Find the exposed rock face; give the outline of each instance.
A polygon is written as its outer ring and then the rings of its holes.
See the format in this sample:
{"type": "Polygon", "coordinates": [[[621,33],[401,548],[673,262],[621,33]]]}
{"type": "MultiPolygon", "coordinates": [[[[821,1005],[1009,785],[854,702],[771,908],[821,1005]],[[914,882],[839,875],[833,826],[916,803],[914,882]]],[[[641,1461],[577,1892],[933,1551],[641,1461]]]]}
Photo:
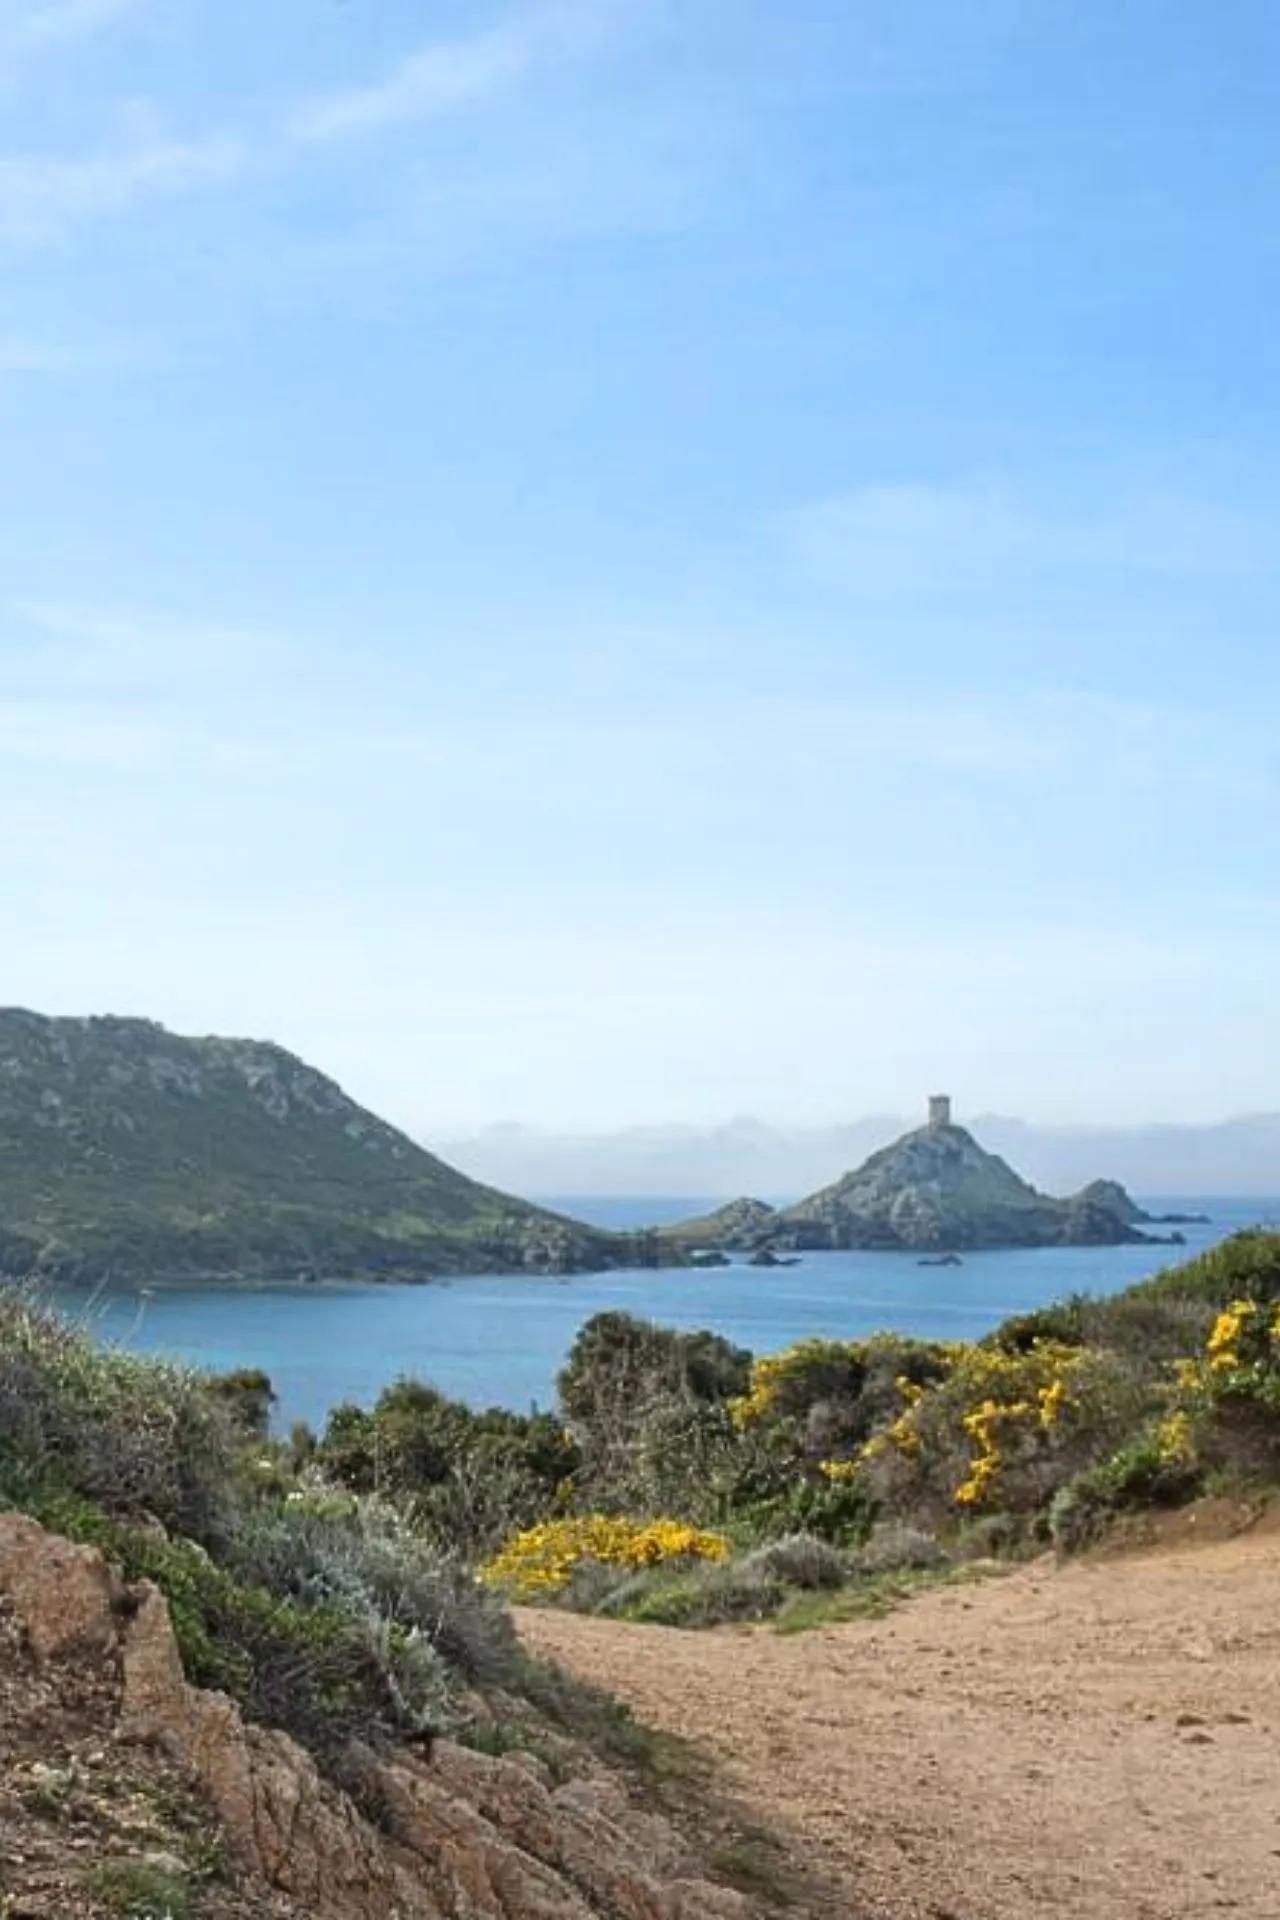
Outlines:
{"type": "Polygon", "coordinates": [[[662,1230],[662,1238],[689,1247],[752,1249],[768,1239],[776,1227],[778,1216],[775,1209],[759,1199],[744,1196],[731,1201],[710,1214],[677,1223],[662,1230]]]}
{"type": "Polygon", "coordinates": [[[73,1652],[88,1656],[103,1654],[115,1646],[116,1628],[112,1615],[113,1585],[100,1553],[44,1532],[34,1522],[18,1515],[0,1515],[0,1591],[9,1597],[26,1626],[30,1645],[40,1664],[73,1652]]]}
{"type": "Polygon", "coordinates": [[[178,1037],[150,1021],[112,1018],[52,1019],[22,1010],[0,1009],[0,1271],[89,1280],[179,1276],[207,1278],[422,1277],[446,1271],[496,1269],[560,1271],[631,1263],[639,1251],[629,1238],[583,1226],[472,1181],[349,1099],[336,1083],[279,1047],[240,1039],[178,1037]]]}
{"type": "Polygon", "coordinates": [[[623,1788],[607,1774],[558,1786],[532,1756],[494,1758],[440,1741],[428,1759],[406,1751],[350,1757],[384,1814],[377,1828],[285,1734],[248,1724],[226,1696],[192,1689],[184,1679],[166,1603],[149,1583],[122,1589],[92,1550],[73,1548],[22,1515],[0,1515],[0,1598],[12,1605],[43,1661],[96,1658],[117,1673],[117,1736],[165,1752],[207,1798],[240,1869],[287,1906],[262,1906],[327,1920],[745,1920],[754,1910],[742,1896],[698,1879],[676,1834],[661,1822],[635,1812],[623,1788]]]}
{"type": "Polygon", "coordinates": [[[965,1128],[937,1121],[902,1137],[832,1185],[778,1214],[775,1224],[779,1238],[799,1246],[931,1250],[962,1248],[1121,1244],[1144,1239],[1133,1223],[1144,1216],[1118,1183],[1100,1181],[1066,1201],[1041,1194],[996,1155],[986,1152],[965,1128]]]}
{"type": "Polygon", "coordinates": [[[1073,1205],[1095,1207],[1131,1225],[1148,1224],[1153,1217],[1138,1205],[1120,1182],[1107,1179],[1096,1179],[1085,1186],[1073,1199],[1073,1205]]]}

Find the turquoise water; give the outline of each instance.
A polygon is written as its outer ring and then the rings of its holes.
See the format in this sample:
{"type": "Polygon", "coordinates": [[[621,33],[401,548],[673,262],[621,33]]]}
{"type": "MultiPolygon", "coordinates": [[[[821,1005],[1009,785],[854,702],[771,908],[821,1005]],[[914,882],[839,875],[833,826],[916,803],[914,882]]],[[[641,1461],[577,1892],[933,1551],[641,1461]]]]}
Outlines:
{"type": "MultiPolygon", "coordinates": [[[[317,1425],[339,1401],[371,1402],[390,1380],[410,1372],[475,1405],[548,1406],[554,1399],[554,1378],[580,1325],[596,1312],[618,1308],[681,1328],[709,1327],[759,1352],[811,1335],[857,1337],[885,1328],[934,1337],[977,1337],[1005,1316],[1077,1290],[1113,1292],[1250,1224],[1275,1219],[1280,1202],[1216,1200],[1168,1202],[1169,1206],[1211,1214],[1210,1225],[1185,1227],[1188,1248],[1045,1249],[970,1254],[959,1268],[922,1269],[911,1255],[849,1252],[807,1254],[795,1268],[629,1271],[566,1278],[462,1277],[417,1287],[369,1286],[226,1288],[180,1286],[96,1296],[61,1288],[54,1297],[65,1312],[86,1319],[99,1335],[140,1350],[166,1353],[213,1368],[262,1367],[275,1381],[282,1425],[301,1418],[317,1425]]],[[[612,1226],[654,1218],[654,1201],[577,1203],[612,1226]]]]}

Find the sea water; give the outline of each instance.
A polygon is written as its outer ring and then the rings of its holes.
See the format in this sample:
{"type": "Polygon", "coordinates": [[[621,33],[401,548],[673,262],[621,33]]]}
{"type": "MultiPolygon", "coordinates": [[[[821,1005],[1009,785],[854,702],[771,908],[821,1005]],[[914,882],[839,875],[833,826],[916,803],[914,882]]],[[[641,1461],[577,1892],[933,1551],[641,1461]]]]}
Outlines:
{"type": "MultiPolygon", "coordinates": [[[[140,1351],[163,1353],[218,1370],[258,1367],[270,1374],[278,1396],[277,1425],[301,1419],[318,1426],[339,1402],[370,1403],[396,1378],[412,1374],[475,1406],[548,1407],[554,1403],[556,1376],[581,1325],[599,1311],[620,1310],[681,1329],[709,1328],[759,1353],[808,1336],[859,1337],[884,1329],[937,1338],[976,1338],[1005,1317],[1077,1291],[1112,1293],[1251,1224],[1272,1222],[1280,1213],[1280,1200],[1147,1201],[1153,1211],[1204,1211],[1209,1223],[1184,1227],[1187,1248],[1139,1246],[1018,1250],[966,1254],[960,1267],[922,1267],[910,1253],[809,1252],[794,1267],[637,1270],[559,1277],[511,1275],[444,1278],[425,1285],[162,1286],[94,1292],[59,1287],[54,1302],[101,1337],[140,1351]]],[[[581,1217],[616,1227],[687,1216],[715,1202],[576,1199],[567,1205],[581,1217]]]]}

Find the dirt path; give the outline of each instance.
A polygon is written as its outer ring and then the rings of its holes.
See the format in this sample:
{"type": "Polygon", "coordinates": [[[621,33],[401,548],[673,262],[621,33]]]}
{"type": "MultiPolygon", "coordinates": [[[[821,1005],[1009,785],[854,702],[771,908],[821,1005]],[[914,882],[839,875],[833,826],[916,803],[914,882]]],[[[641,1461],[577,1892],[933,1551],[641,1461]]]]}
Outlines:
{"type": "Polygon", "coordinates": [[[647,1722],[687,1738],[713,1757],[719,1779],[746,1808],[842,1889],[822,1913],[880,1920],[1191,1920],[1231,1913],[1239,1920],[1280,1920],[1280,1534],[1270,1531],[1059,1569],[1045,1561],[990,1584],[934,1590],[890,1617],[783,1638],[765,1629],[689,1633],[541,1611],[521,1617],[527,1643],[623,1696],[647,1722]]]}

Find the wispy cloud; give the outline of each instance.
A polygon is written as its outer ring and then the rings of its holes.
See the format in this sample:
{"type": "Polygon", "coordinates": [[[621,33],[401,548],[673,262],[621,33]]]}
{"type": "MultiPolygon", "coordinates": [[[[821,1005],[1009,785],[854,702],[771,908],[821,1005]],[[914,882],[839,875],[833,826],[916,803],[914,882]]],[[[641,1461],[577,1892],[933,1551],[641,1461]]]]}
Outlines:
{"type": "Polygon", "coordinates": [[[0,335],[0,377],[62,373],[84,363],[78,355],[63,348],[30,338],[0,335]]]}
{"type": "Polygon", "coordinates": [[[1158,488],[1100,488],[1087,504],[1051,502],[999,480],[967,479],[950,484],[869,484],[844,495],[809,503],[782,516],[783,533],[794,557],[812,574],[874,594],[918,596],[965,595],[1064,573],[1083,578],[1101,573],[1208,579],[1276,571],[1271,521],[1226,504],[1158,488]]]}
{"type": "MultiPolygon", "coordinates": [[[[0,154],[0,243],[30,245],[54,240],[82,224],[119,215],[137,206],[178,197],[278,165],[310,148],[474,108],[513,92],[537,74],[580,60],[611,39],[632,13],[652,0],[529,0],[471,36],[435,40],[410,52],[393,70],[368,84],[285,106],[276,122],[252,133],[232,131],[196,138],[173,137],[153,124],[147,109],[131,111],[135,123],[118,144],[81,155],[0,154]]],[[[0,14],[0,52],[70,41],[140,5],[143,0],[46,0],[46,4],[0,14]]]]}
{"type": "MultiPolygon", "coordinates": [[[[251,671],[264,675],[289,652],[288,642],[262,631],[173,618],[152,612],[123,611],[45,599],[14,599],[5,610],[18,635],[10,639],[11,658],[25,660],[27,686],[70,688],[117,697],[141,692],[156,695],[231,682],[251,671]]],[[[7,637],[0,626],[0,645],[7,637]]]]}
{"type": "Polygon", "coordinates": [[[177,197],[195,189],[224,182],[242,172],[249,156],[243,143],[230,136],[191,140],[151,137],[80,157],[0,156],[0,241],[27,243],[49,240],[85,221],[122,213],[139,203],[177,197]]]}
{"type": "Polygon", "coordinates": [[[45,4],[29,5],[17,3],[0,12],[0,36],[9,46],[24,49],[68,43],[93,33],[130,13],[139,11],[145,0],[45,0],[45,4]]]}
{"type": "Polygon", "coordinates": [[[608,36],[629,9],[614,0],[553,0],[553,4],[529,5],[511,13],[483,31],[470,36],[432,42],[413,51],[378,82],[311,100],[293,115],[288,129],[292,137],[302,143],[325,142],[452,113],[505,93],[537,71],[578,58],[608,36]]]}

